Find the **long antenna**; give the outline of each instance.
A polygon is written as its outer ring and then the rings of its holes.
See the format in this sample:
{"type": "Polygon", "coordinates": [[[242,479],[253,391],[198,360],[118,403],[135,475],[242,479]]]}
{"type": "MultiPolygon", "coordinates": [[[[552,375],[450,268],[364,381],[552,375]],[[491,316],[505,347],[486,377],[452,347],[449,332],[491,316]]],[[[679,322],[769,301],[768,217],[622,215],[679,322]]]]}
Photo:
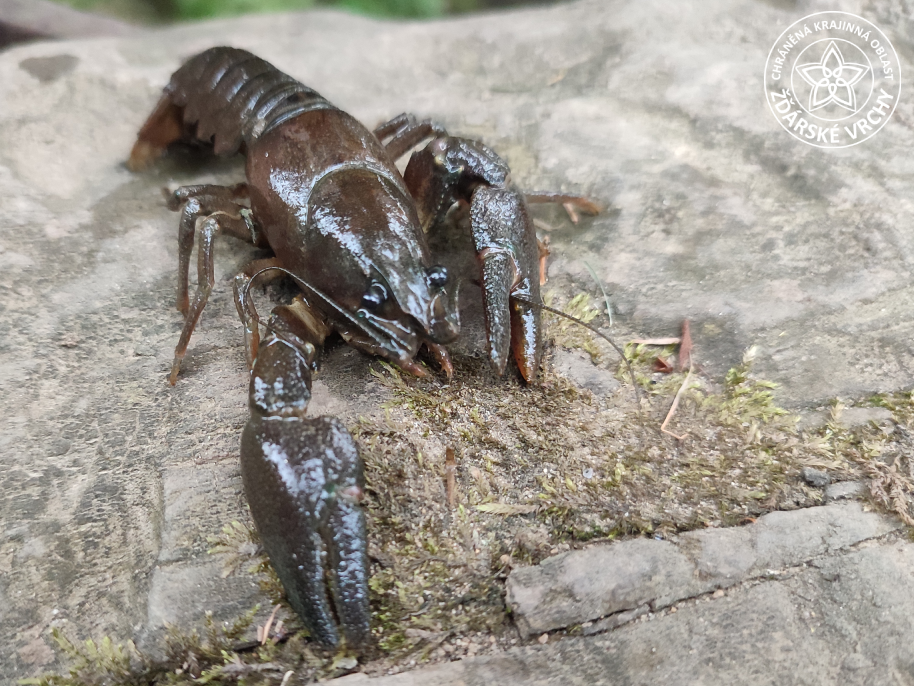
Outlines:
{"type": "Polygon", "coordinates": [[[329,297],[287,269],[277,266],[268,266],[258,271],[251,276],[244,289],[243,296],[253,311],[253,317],[258,324],[263,324],[267,330],[277,333],[268,323],[264,324],[257,313],[253,301],[249,299],[249,291],[255,280],[259,275],[269,271],[278,271],[282,272],[291,278],[300,286],[318,300],[322,301],[335,313],[357,327],[374,340],[379,345],[383,345],[384,341],[372,330],[354,317],[346,310],[338,305],[329,297]]]}

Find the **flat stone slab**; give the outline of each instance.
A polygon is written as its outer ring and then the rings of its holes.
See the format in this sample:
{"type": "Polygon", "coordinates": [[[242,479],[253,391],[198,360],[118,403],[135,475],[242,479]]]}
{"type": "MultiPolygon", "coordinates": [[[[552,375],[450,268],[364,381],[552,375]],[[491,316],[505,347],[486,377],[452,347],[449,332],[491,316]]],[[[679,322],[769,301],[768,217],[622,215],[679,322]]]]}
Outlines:
{"type": "Polygon", "coordinates": [[[867,489],[866,484],[860,481],[846,481],[830,484],[825,490],[826,500],[831,501],[852,498],[859,496],[865,493],[867,489]]]}
{"type": "Polygon", "coordinates": [[[755,524],[737,528],[695,531],[679,535],[675,542],[643,538],[596,546],[550,557],[538,565],[512,570],[507,582],[507,603],[522,635],[533,635],[590,621],[647,604],[655,610],[684,599],[728,587],[812,560],[818,557],[894,531],[902,526],[897,520],[872,512],[865,512],[859,502],[845,502],[826,506],[788,512],[774,512],[760,518],[755,524]]]}
{"type": "Polygon", "coordinates": [[[829,555],[784,576],[749,583],[722,593],[686,601],[658,613],[649,613],[607,634],[532,645],[490,656],[476,657],[387,677],[370,679],[360,673],[329,682],[341,686],[489,686],[496,683],[517,686],[587,685],[670,686],[778,686],[801,683],[808,686],[906,684],[914,677],[914,657],[909,646],[914,630],[914,546],[907,540],[891,540],[829,555]]]}

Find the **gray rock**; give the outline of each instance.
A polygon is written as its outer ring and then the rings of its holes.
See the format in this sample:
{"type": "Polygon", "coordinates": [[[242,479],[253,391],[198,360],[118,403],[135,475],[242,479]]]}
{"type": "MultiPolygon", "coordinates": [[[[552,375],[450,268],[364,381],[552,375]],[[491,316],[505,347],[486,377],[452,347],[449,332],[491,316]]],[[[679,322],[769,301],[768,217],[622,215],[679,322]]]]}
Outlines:
{"type": "Polygon", "coordinates": [[[839,415],[837,421],[840,426],[846,429],[851,429],[867,425],[871,423],[881,426],[894,425],[894,418],[892,413],[889,409],[880,407],[853,407],[843,409],[839,415]]]}
{"type": "Polygon", "coordinates": [[[785,580],[772,580],[733,589],[720,599],[689,601],[678,604],[676,613],[656,614],[651,622],[631,622],[609,633],[517,648],[498,654],[468,659],[397,675],[370,679],[360,675],[346,678],[339,683],[356,686],[488,686],[496,683],[517,686],[550,686],[557,684],[652,686],[657,683],[672,686],[730,686],[737,684],[760,686],[785,684],[869,686],[876,684],[903,683],[914,670],[909,638],[914,634],[914,545],[896,542],[880,546],[861,548],[834,555],[821,568],[802,568],[785,580]]]}
{"type": "Polygon", "coordinates": [[[694,531],[683,534],[679,537],[680,544],[696,561],[699,573],[705,581],[712,582],[704,588],[722,587],[738,580],[739,574],[744,579],[765,575],[769,571],[795,566],[821,555],[857,544],[862,541],[882,536],[903,526],[898,520],[873,512],[865,512],[859,503],[849,502],[787,512],[773,512],[760,518],[755,524],[734,529],[694,531]]]}
{"type": "Polygon", "coordinates": [[[71,448],[71,442],[61,437],[52,440],[48,443],[46,454],[50,457],[58,457],[66,454],[71,448]]]}
{"type": "Polygon", "coordinates": [[[844,481],[831,484],[826,488],[826,500],[831,501],[857,497],[866,493],[866,486],[863,482],[857,481],[844,481]]]}
{"type": "Polygon", "coordinates": [[[568,378],[581,387],[589,390],[597,396],[609,396],[622,386],[610,370],[594,365],[587,353],[557,348],[554,355],[554,367],[557,372],[568,378]]]}
{"type": "Polygon", "coordinates": [[[813,487],[822,488],[826,487],[830,482],[830,477],[827,472],[809,467],[804,467],[801,472],[804,480],[813,487]]]}
{"type": "Polygon", "coordinates": [[[596,546],[551,557],[536,566],[513,570],[508,578],[506,602],[512,611],[521,635],[531,635],[594,619],[623,610],[629,610],[673,592],[686,593],[698,590],[689,586],[693,571],[689,560],[670,542],[651,539],[636,539],[605,546],[596,546]]]}
{"type": "Polygon", "coordinates": [[[648,539],[637,539],[565,553],[549,558],[536,566],[512,570],[507,583],[507,601],[521,635],[531,635],[593,620],[606,615],[648,604],[655,609],[665,607],[680,600],[770,574],[774,570],[793,567],[817,557],[893,531],[902,526],[898,521],[875,513],[865,513],[859,503],[850,502],[789,512],[774,512],[760,518],[754,525],[730,529],[693,531],[680,535],[677,543],[648,539]]]}

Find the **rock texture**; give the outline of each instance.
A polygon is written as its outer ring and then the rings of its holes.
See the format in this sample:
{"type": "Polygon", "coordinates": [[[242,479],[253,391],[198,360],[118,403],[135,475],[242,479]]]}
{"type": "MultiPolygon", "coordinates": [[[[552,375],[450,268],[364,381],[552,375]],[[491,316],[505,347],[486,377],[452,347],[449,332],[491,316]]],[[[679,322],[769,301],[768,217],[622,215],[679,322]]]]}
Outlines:
{"type": "MultiPolygon", "coordinates": [[[[235,449],[245,410],[243,355],[228,280],[251,254],[225,241],[217,246],[217,286],[176,389],[164,382],[181,321],[173,309],[176,257],[175,216],[165,210],[158,190],[165,184],[238,181],[238,161],[195,167],[176,163],[134,177],[122,165],[139,127],[179,62],[210,45],[231,44],[252,50],[298,77],[370,125],[406,110],[436,118],[458,134],[480,137],[506,157],[522,187],[586,193],[606,205],[607,212],[574,228],[552,217],[553,277],[579,288],[593,288],[585,261],[603,278],[621,326],[644,335],[672,335],[688,316],[702,365],[713,375],[733,365],[748,344],[760,344],[758,372],[781,383],[779,400],[792,404],[908,386],[914,381],[911,191],[914,106],[905,98],[884,130],[864,145],[839,151],[805,147],[783,132],[766,108],[760,80],[766,55],[782,26],[820,8],[861,13],[884,28],[901,52],[903,73],[910,73],[911,10],[891,0],[781,3],[756,0],[586,0],[550,8],[426,23],[378,22],[327,11],[185,25],[126,38],[33,44],[0,52],[0,333],[0,632],[2,684],[52,667],[47,627],[64,624],[76,635],[150,636],[200,607],[225,617],[252,603],[249,582],[219,578],[205,554],[207,537],[244,512],[235,449]]],[[[802,658],[836,676],[844,659],[801,643],[812,628],[789,591],[760,588],[762,604],[704,620],[697,610],[657,637],[637,627],[624,639],[607,639],[605,673],[633,674],[637,664],[663,674],[703,674],[704,643],[687,659],[673,636],[695,635],[696,622],[729,622],[745,639],[725,659],[769,669],[763,653],[751,653],[767,621],[785,621],[781,647],[802,645],[802,658]]],[[[859,641],[862,664],[882,665],[901,611],[885,606],[885,647],[871,630],[876,614],[851,603],[836,611],[836,641],[848,661],[859,641]]],[[[360,358],[342,352],[327,364],[325,403],[355,413],[374,395],[360,358]]],[[[860,581],[904,567],[911,551],[903,547],[860,558],[860,581]]],[[[574,664],[578,641],[527,651],[534,664],[574,664]]]]}
{"type": "Polygon", "coordinates": [[[507,603],[522,634],[530,635],[596,620],[603,616],[648,605],[656,610],[681,600],[731,586],[815,559],[820,556],[888,533],[900,527],[900,522],[874,513],[865,513],[859,503],[842,503],[829,506],[789,512],[775,512],[760,518],[756,524],[737,528],[689,532],[678,537],[676,542],[651,539],[635,539],[561,554],[547,559],[538,565],[514,570],[507,581],[507,603]]]}
{"type": "Polygon", "coordinates": [[[851,686],[910,683],[914,673],[914,662],[909,647],[914,624],[914,548],[908,543],[894,542],[838,554],[780,580],[767,580],[731,591],[719,597],[681,603],[675,612],[649,614],[608,634],[515,649],[495,656],[479,657],[374,680],[357,674],[338,681],[339,686],[483,686],[508,683],[518,686],[550,686],[556,684],[653,686],[660,683],[672,686],[704,686],[805,684],[823,686],[839,683],[851,686]]]}

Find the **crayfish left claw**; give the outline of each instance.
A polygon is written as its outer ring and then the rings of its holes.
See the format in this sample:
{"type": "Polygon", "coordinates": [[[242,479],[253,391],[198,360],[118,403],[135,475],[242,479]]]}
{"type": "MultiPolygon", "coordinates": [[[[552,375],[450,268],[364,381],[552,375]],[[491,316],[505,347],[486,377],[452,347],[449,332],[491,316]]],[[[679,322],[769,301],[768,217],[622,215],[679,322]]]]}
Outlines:
{"type": "Polygon", "coordinates": [[[362,464],[352,437],[338,419],[324,417],[312,419],[304,417],[310,386],[309,362],[295,346],[270,334],[261,347],[252,374],[250,395],[251,415],[242,435],[242,475],[249,505],[265,549],[285,589],[288,600],[315,640],[329,647],[336,647],[344,640],[349,649],[364,648],[370,637],[368,598],[368,570],[365,517],[359,505],[364,485],[362,464]]]}
{"type": "Polygon", "coordinates": [[[511,350],[522,375],[527,382],[532,382],[539,368],[542,354],[540,310],[525,303],[540,303],[539,254],[534,227],[521,194],[513,189],[481,186],[473,194],[471,205],[471,219],[474,241],[481,264],[484,307],[490,359],[499,374],[503,373],[511,350]]]}
{"type": "MultiPolygon", "coordinates": [[[[489,356],[496,371],[502,375],[512,352],[525,381],[532,382],[539,368],[542,355],[542,338],[540,309],[540,254],[534,226],[521,193],[510,185],[510,169],[491,149],[477,141],[443,136],[431,141],[424,149],[413,154],[404,175],[405,182],[416,201],[419,218],[424,229],[433,230],[442,225],[447,212],[455,200],[469,202],[474,245],[480,264],[489,356]]],[[[572,196],[557,196],[549,195],[549,201],[573,199],[572,196]]]]}

